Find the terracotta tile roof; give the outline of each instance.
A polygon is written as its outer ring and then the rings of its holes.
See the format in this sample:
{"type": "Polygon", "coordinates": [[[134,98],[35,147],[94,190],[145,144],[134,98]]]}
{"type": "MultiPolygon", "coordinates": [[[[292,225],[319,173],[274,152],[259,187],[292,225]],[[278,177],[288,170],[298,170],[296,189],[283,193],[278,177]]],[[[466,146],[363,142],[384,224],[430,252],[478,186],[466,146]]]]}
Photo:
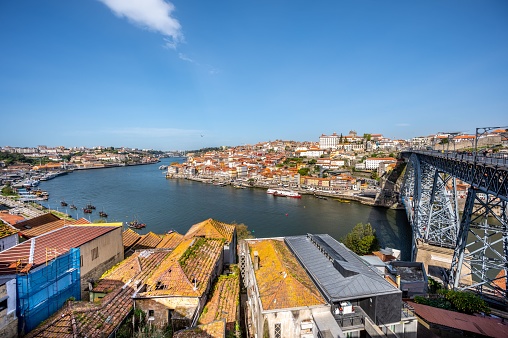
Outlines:
{"type": "Polygon", "coordinates": [[[161,249],[160,251],[139,251],[121,263],[117,269],[113,269],[99,284],[104,283],[115,287],[97,304],[86,302],[70,302],[36,329],[30,332],[26,337],[30,338],[41,337],[58,337],[71,338],[84,336],[93,337],[106,337],[112,334],[127,316],[133,308],[132,296],[135,291],[135,281],[144,281],[153,269],[157,267],[169,252],[161,249]],[[141,268],[132,273],[130,268],[135,261],[141,262],[141,268]]]}
{"type": "MultiPolygon", "coordinates": [[[[10,214],[7,212],[2,212],[4,211],[0,212],[0,220],[11,225],[13,225],[20,222],[25,220],[25,218],[23,216],[10,214]]],[[[2,223],[1,221],[0,224],[2,223]]]]}
{"type": "Polygon", "coordinates": [[[37,237],[33,238],[4,251],[0,252],[0,275],[5,274],[13,274],[24,265],[28,264],[31,256],[33,261],[32,267],[40,265],[45,263],[47,258],[47,249],[50,249],[58,255],[65,253],[71,248],[76,248],[119,227],[115,225],[111,225],[103,224],[99,226],[80,226],[73,225],[64,227],[37,237]],[[33,256],[30,255],[32,243],[34,245],[33,256]]]}
{"type": "Polygon", "coordinates": [[[240,289],[239,288],[240,284],[239,275],[224,276],[220,276],[214,287],[213,293],[205,305],[204,309],[201,316],[198,321],[199,324],[206,324],[211,323],[216,320],[225,320],[226,324],[226,330],[229,332],[234,332],[236,320],[239,320],[239,314],[237,313],[240,289]]]}
{"type": "Polygon", "coordinates": [[[508,336],[508,325],[497,318],[483,317],[465,314],[424,305],[408,301],[408,304],[412,306],[418,316],[428,323],[431,323],[464,331],[473,333],[481,336],[496,337],[503,338],[508,336]]]}
{"type": "Polygon", "coordinates": [[[0,239],[6,237],[10,236],[17,233],[18,231],[18,229],[16,229],[9,225],[0,222],[0,239]]]}
{"type": "MultiPolygon", "coordinates": [[[[67,225],[88,225],[92,224],[87,220],[83,218],[76,220],[69,220],[59,219],[55,221],[44,224],[30,229],[20,230],[21,235],[26,238],[32,238],[52,231],[63,227],[67,225]]],[[[105,223],[100,223],[103,224],[105,223]]]]}
{"type": "Polygon", "coordinates": [[[191,227],[186,234],[185,238],[205,236],[204,237],[208,238],[222,238],[229,242],[233,241],[233,236],[235,229],[235,225],[231,224],[224,223],[214,220],[210,218],[202,222],[196,224],[191,227]]]}
{"type": "Polygon", "coordinates": [[[225,337],[226,324],[224,320],[220,320],[208,324],[202,325],[197,326],[192,328],[183,330],[177,332],[172,336],[175,338],[221,338],[225,337]]]}
{"type": "Polygon", "coordinates": [[[258,252],[260,263],[259,269],[255,273],[256,280],[262,304],[263,310],[269,310],[287,308],[310,306],[324,304],[325,301],[307,274],[289,250],[283,241],[274,239],[266,240],[249,240],[248,244],[250,248],[251,256],[251,260],[254,261],[254,251],[258,252]]]}
{"type": "Polygon", "coordinates": [[[20,230],[25,230],[33,228],[41,225],[59,220],[60,218],[50,213],[48,213],[43,215],[39,216],[14,224],[15,227],[20,230]]]}
{"type": "Polygon", "coordinates": [[[124,250],[127,250],[132,246],[139,240],[140,240],[141,236],[137,233],[131,229],[128,229],[123,232],[122,237],[123,242],[124,250]]]}
{"type": "Polygon", "coordinates": [[[148,288],[141,296],[161,296],[165,295],[198,297],[202,296],[206,290],[208,283],[223,249],[223,240],[200,238],[191,238],[182,241],[146,282],[148,288]]]}
{"type": "Polygon", "coordinates": [[[173,249],[177,247],[181,242],[183,238],[183,235],[182,235],[177,232],[172,232],[172,233],[164,235],[161,241],[157,246],[157,248],[164,248],[173,249]]]}
{"type": "Polygon", "coordinates": [[[160,236],[152,232],[147,233],[149,234],[141,235],[141,239],[132,247],[132,251],[133,250],[152,249],[156,247],[161,240],[160,236]]]}

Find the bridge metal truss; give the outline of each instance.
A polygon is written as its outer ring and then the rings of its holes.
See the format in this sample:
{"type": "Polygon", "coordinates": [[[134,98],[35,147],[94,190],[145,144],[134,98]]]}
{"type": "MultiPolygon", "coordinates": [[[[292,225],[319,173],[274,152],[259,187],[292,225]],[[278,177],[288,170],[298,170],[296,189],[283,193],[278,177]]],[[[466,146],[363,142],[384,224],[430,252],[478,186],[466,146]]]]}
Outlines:
{"type": "Polygon", "coordinates": [[[508,280],[508,160],[482,156],[470,156],[454,153],[420,152],[405,153],[406,158],[410,153],[401,194],[413,231],[413,252],[414,254],[416,240],[421,239],[431,244],[452,247],[454,252],[449,275],[449,282],[456,290],[472,289],[484,295],[499,296],[508,301],[508,294],[506,287],[508,280]],[[461,220],[458,222],[457,202],[455,177],[470,184],[461,220]],[[472,285],[461,284],[461,280],[468,280],[473,280],[472,285]]]}
{"type": "Polygon", "coordinates": [[[416,243],[420,240],[433,245],[442,246],[450,248],[454,248],[457,240],[458,220],[458,212],[456,194],[456,181],[454,177],[425,162],[420,161],[417,155],[413,154],[410,158],[407,165],[401,194],[412,229],[413,237],[412,256],[413,260],[416,259],[416,243]]]}

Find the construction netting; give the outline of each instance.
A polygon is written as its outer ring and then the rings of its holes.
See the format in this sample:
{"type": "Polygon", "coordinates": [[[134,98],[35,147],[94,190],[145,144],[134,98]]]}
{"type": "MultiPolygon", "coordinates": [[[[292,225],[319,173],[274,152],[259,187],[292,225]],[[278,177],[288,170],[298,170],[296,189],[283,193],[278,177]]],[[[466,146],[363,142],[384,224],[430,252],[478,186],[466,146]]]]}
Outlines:
{"type": "Polygon", "coordinates": [[[53,257],[48,258],[46,264],[40,266],[26,274],[17,274],[17,309],[18,321],[20,332],[26,333],[30,331],[62,307],[66,300],[73,298],[80,301],[80,249],[70,249],[67,253],[53,257]]]}

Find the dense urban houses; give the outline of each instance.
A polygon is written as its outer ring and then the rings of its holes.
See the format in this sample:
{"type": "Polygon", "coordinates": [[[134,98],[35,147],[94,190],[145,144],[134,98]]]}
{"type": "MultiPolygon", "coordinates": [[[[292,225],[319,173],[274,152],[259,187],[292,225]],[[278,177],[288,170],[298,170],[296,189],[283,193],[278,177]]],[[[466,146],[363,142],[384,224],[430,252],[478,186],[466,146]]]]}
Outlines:
{"type": "Polygon", "coordinates": [[[147,326],[151,328],[164,328],[170,325],[173,331],[187,330],[186,335],[200,331],[219,332],[218,336],[225,336],[226,332],[236,332],[239,326],[239,272],[232,264],[236,257],[236,229],[234,225],[224,223],[209,219],[192,226],[184,237],[173,230],[169,234],[158,235],[154,234],[138,235],[131,230],[124,231],[123,249],[128,248],[130,256],[107,272],[99,279],[89,281],[90,295],[89,300],[68,302],[62,309],[30,333],[27,337],[40,337],[111,336],[117,333],[122,323],[134,309],[139,313],[143,313],[147,326]],[[141,249],[133,250],[138,244],[141,249]]]}
{"type": "Polygon", "coordinates": [[[184,237],[182,241],[153,273],[143,286],[133,296],[135,307],[146,312],[152,325],[162,327],[170,323],[175,331],[189,327],[195,326],[216,278],[222,274],[225,264],[235,263],[235,256],[236,238],[234,226],[209,219],[193,226],[184,237]]]}
{"type": "Polygon", "coordinates": [[[248,298],[247,313],[249,318],[248,327],[250,336],[260,336],[267,332],[270,337],[362,337],[366,333],[371,336],[394,335],[401,337],[416,337],[417,327],[416,317],[402,301],[402,293],[394,283],[386,279],[340,243],[327,235],[310,235],[304,236],[295,236],[283,238],[246,240],[239,253],[248,298]]]}
{"type": "Polygon", "coordinates": [[[123,260],[123,249],[121,235],[121,223],[94,225],[70,225],[30,239],[22,243],[0,252],[0,280],[16,280],[16,288],[7,290],[13,292],[7,296],[16,300],[16,312],[18,319],[18,332],[27,333],[56,311],[71,297],[77,299],[88,296],[88,280],[96,278],[113,265],[123,260]]]}

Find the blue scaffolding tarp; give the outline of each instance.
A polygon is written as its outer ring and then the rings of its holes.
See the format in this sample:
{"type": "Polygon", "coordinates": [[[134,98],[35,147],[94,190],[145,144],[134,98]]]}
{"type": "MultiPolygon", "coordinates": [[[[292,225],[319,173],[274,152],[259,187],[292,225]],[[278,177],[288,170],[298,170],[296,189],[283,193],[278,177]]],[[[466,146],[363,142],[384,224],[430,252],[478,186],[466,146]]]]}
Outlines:
{"type": "Polygon", "coordinates": [[[30,331],[62,307],[66,300],[72,297],[77,300],[80,300],[80,249],[70,249],[70,251],[51,260],[27,274],[17,274],[17,311],[19,328],[19,332],[26,333],[30,331]]]}

